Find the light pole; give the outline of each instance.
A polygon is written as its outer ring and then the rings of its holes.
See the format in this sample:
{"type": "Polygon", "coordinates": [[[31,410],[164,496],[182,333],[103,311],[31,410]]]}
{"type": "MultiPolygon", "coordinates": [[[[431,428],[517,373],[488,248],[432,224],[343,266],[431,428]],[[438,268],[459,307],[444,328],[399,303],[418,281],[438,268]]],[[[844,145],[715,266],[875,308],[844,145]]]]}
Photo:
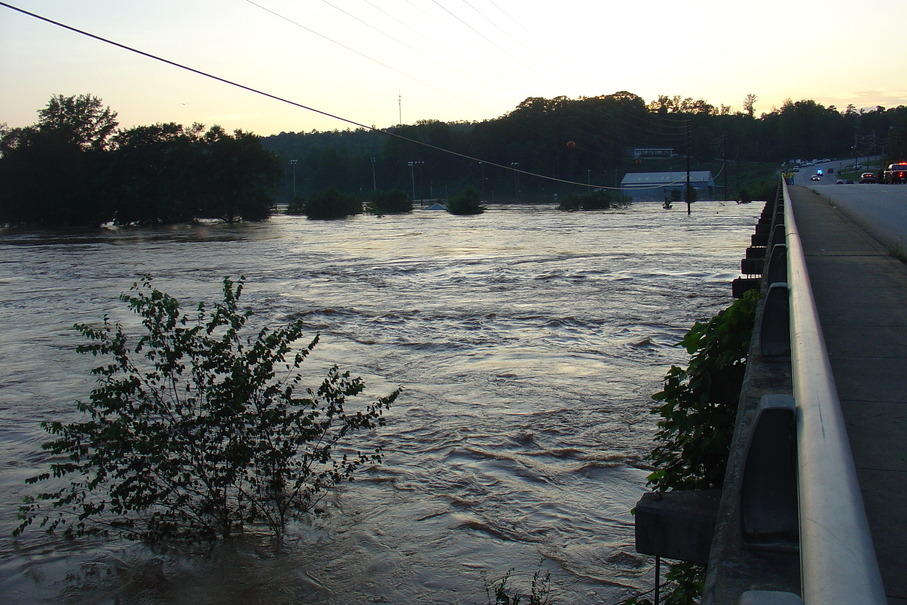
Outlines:
{"type": "Polygon", "coordinates": [[[418,164],[422,164],[425,162],[419,161],[408,161],[408,165],[411,169],[412,194],[413,200],[414,204],[416,199],[415,189],[414,166],[418,164]]]}
{"type": "Polygon", "coordinates": [[[293,199],[295,202],[296,196],[296,166],[299,160],[295,159],[291,159],[290,162],[293,172],[293,199]]]}
{"type": "Polygon", "coordinates": [[[375,170],[375,164],[376,160],[375,157],[371,157],[370,161],[371,161],[372,168],[373,182],[373,191],[377,191],[376,179],[375,170]]]}

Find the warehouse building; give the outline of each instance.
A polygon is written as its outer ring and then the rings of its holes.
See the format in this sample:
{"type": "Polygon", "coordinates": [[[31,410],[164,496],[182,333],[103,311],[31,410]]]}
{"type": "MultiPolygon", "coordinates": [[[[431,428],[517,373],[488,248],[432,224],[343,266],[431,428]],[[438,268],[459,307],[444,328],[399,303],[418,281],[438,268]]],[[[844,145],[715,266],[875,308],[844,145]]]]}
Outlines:
{"type": "MultiPolygon", "coordinates": [[[[635,201],[654,201],[663,202],[667,200],[683,201],[687,172],[650,172],[648,173],[626,173],[621,182],[621,193],[635,201]]],[[[695,193],[695,200],[712,200],[715,189],[715,184],[711,171],[690,171],[690,184],[695,193]]]]}

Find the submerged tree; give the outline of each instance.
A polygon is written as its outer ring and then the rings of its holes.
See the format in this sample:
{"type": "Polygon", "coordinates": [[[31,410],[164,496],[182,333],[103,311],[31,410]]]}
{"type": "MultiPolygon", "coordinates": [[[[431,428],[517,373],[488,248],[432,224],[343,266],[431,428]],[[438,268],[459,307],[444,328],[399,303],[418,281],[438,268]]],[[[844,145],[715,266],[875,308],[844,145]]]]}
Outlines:
{"type": "Polygon", "coordinates": [[[370,196],[366,208],[367,211],[372,214],[399,214],[412,212],[413,208],[413,203],[403,191],[396,189],[388,191],[374,191],[370,196]]]}
{"type": "Polygon", "coordinates": [[[199,123],[187,128],[173,123],[117,130],[116,113],[101,104],[101,100],[90,95],[68,96],[56,95],[40,113],[37,125],[0,131],[0,180],[5,185],[0,200],[0,224],[49,226],[96,226],[108,222],[124,225],[171,223],[214,218],[229,222],[267,219],[274,203],[274,187],[281,173],[276,155],[264,149],[258,136],[238,130],[231,135],[215,124],[206,133],[199,123]]]}
{"type": "Polygon", "coordinates": [[[320,191],[301,204],[295,203],[289,206],[287,210],[287,214],[303,214],[312,219],[336,219],[363,213],[362,204],[356,196],[343,193],[333,188],[320,191]]]}
{"type": "Polygon", "coordinates": [[[457,215],[472,215],[481,214],[485,211],[485,207],[481,203],[481,198],[478,192],[472,187],[467,187],[462,193],[449,199],[447,208],[449,213],[457,215]]]}
{"type": "Polygon", "coordinates": [[[49,482],[55,487],[27,499],[20,509],[17,534],[36,521],[50,533],[60,528],[68,537],[112,532],[148,542],[215,540],[229,537],[250,524],[261,524],[278,536],[289,519],[309,511],[328,490],[348,478],[363,464],[380,461],[380,450],[357,451],[348,443],[351,433],[384,425],[383,413],[398,396],[399,389],[370,403],[353,405],[353,399],[365,389],[362,380],[332,367],[318,388],[303,388],[299,367],[317,344],[317,337],[305,347],[296,344],[302,336],[301,321],[276,330],[263,329],[253,338],[240,335],[250,313],[237,307],[243,283],[223,282],[223,300],[210,311],[201,303],[193,316],[182,314],[178,301],[153,287],[148,277],[120,297],[141,319],[146,333],[133,343],[119,324],[113,326],[105,319],[103,327],[75,326],[90,341],[77,351],[105,359],[93,372],[99,379],[87,402],[76,403],[84,418],[72,423],[46,422],[41,425],[56,438],[42,447],[58,457],[49,470],[26,481],[30,484],[49,482]]]}
{"type": "Polygon", "coordinates": [[[101,100],[90,95],[66,97],[55,95],[39,113],[39,120],[35,125],[7,130],[0,139],[0,179],[3,183],[3,194],[0,198],[0,223],[48,226],[95,226],[110,220],[111,211],[104,181],[106,174],[106,154],[110,137],[117,127],[116,113],[103,106],[101,100]]]}
{"type": "Polygon", "coordinates": [[[620,208],[628,206],[631,202],[630,198],[621,194],[617,191],[593,190],[581,194],[573,193],[568,194],[559,204],[559,210],[572,211],[605,210],[615,208],[620,208]]]}

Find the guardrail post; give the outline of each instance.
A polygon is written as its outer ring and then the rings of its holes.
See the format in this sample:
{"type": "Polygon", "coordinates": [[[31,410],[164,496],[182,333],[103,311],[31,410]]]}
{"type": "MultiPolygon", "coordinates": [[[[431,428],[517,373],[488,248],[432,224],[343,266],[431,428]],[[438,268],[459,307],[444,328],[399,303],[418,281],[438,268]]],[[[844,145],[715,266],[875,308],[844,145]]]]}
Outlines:
{"type": "Polygon", "coordinates": [[[741,486],[741,529],[744,544],[749,547],[770,550],[796,551],[798,546],[797,478],[795,404],[792,396],[784,394],[765,394],[760,400],[747,451],[741,486]]]}
{"type": "Polygon", "coordinates": [[[785,243],[777,243],[772,246],[768,262],[768,266],[766,272],[767,283],[771,284],[781,282],[787,282],[787,247],[785,243]]]}
{"type": "Polygon", "coordinates": [[[790,326],[789,288],[787,282],[777,282],[769,285],[766,295],[760,331],[761,335],[761,351],[763,356],[767,358],[774,358],[790,356],[791,352],[790,326]]]}

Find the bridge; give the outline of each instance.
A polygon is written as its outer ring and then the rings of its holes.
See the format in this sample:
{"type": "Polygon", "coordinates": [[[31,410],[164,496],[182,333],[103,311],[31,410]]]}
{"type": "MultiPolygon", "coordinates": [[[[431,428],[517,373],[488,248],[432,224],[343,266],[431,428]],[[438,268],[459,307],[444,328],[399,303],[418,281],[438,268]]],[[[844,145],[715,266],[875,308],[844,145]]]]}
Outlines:
{"type": "Polygon", "coordinates": [[[805,174],[790,185],[784,184],[777,204],[766,205],[764,233],[754,235],[753,258],[742,261],[747,273],[763,274],[759,284],[765,294],[758,315],[724,487],[720,494],[677,494],[678,498],[643,498],[637,508],[637,547],[641,552],[709,564],[702,603],[716,605],[873,603],[907,605],[907,294],[907,186],[838,184],[836,178],[825,176],[816,183],[805,174]]]}

